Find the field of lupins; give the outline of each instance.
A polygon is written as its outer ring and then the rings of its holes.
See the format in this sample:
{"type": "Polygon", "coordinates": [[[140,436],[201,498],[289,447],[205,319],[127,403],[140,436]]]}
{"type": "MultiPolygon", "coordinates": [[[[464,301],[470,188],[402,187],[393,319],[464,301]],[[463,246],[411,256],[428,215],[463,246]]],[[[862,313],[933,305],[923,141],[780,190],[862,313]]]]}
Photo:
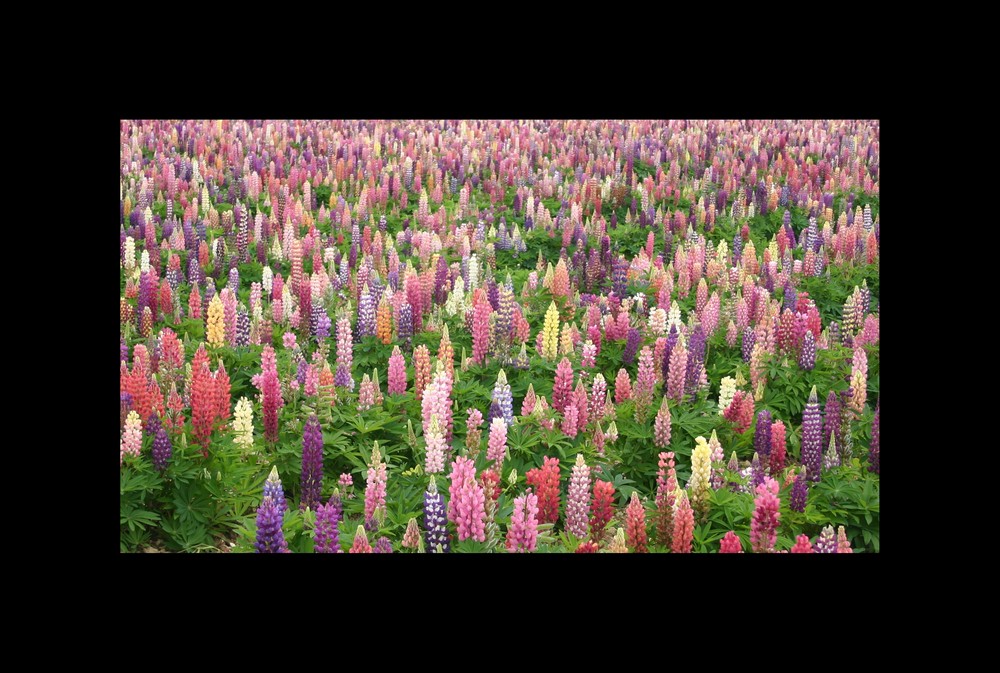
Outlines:
{"type": "Polygon", "coordinates": [[[212,121],[121,121],[120,133],[120,549],[124,552],[392,553],[840,553],[879,552],[879,123],[875,121],[212,121]]]}

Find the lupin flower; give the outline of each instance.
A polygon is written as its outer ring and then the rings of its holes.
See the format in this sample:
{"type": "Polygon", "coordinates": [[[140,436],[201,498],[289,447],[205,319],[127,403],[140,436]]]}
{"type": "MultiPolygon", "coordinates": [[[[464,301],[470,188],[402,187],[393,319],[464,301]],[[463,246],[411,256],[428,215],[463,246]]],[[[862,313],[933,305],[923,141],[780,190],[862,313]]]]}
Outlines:
{"type": "Polygon", "coordinates": [[[392,334],[392,309],[389,301],[384,295],[378,306],[376,313],[376,336],[383,345],[391,344],[392,334]]]}
{"type": "Polygon", "coordinates": [[[532,552],[536,550],[538,519],[538,498],[529,488],[526,494],[514,498],[514,506],[506,538],[506,548],[508,552],[517,553],[532,552]]]}
{"type": "Polygon", "coordinates": [[[511,390],[505,371],[501,369],[498,375],[492,395],[492,400],[498,403],[503,416],[503,420],[508,427],[513,425],[513,402],[511,390]]]}
{"type": "Polygon", "coordinates": [[[236,332],[235,345],[239,347],[246,347],[250,345],[250,319],[246,310],[241,306],[236,318],[236,332]]]}
{"type": "Polygon", "coordinates": [[[317,509],[313,536],[315,553],[343,553],[339,543],[339,523],[342,517],[343,507],[341,497],[335,492],[331,496],[326,504],[321,504],[317,509]]]}
{"type": "Polygon", "coordinates": [[[614,487],[612,483],[600,480],[595,480],[593,486],[593,496],[591,504],[590,534],[592,540],[598,543],[602,540],[605,528],[612,518],[614,509],[613,505],[614,487]]]}
{"type": "Polygon", "coordinates": [[[741,351],[744,362],[750,362],[754,347],[756,344],[756,333],[750,326],[746,326],[743,331],[742,347],[741,351]]]}
{"type": "Polygon", "coordinates": [[[823,470],[829,470],[841,466],[840,457],[837,451],[835,438],[837,433],[831,433],[828,448],[823,457],[823,470]]]}
{"type": "Polygon", "coordinates": [[[208,355],[200,345],[191,365],[192,377],[189,387],[191,400],[191,422],[195,441],[201,445],[206,455],[212,431],[212,427],[219,409],[218,403],[215,397],[215,380],[208,368],[208,355]]]}
{"type": "Polygon", "coordinates": [[[439,546],[442,553],[450,552],[450,545],[447,527],[447,520],[444,499],[437,489],[435,478],[431,476],[429,485],[424,497],[424,517],[425,539],[427,548],[430,553],[437,553],[439,546]]]}
{"type": "Polygon", "coordinates": [[[760,457],[762,464],[769,464],[770,460],[772,427],[772,420],[770,412],[766,410],[762,410],[758,412],[754,438],[754,450],[760,457]]]}
{"type": "Polygon", "coordinates": [[[526,344],[522,341],[519,353],[513,360],[513,366],[522,371],[530,368],[530,358],[527,353],[526,348],[526,344]]]}
{"type": "Polygon", "coordinates": [[[375,404],[375,400],[374,385],[367,373],[365,373],[359,388],[357,407],[358,411],[362,412],[372,408],[375,404]]]}
{"type": "Polygon", "coordinates": [[[278,411],[284,404],[277,370],[276,355],[273,348],[270,344],[265,344],[262,353],[262,367],[261,390],[266,442],[272,443],[277,442],[278,438],[278,411]]]}
{"type": "Polygon", "coordinates": [[[814,553],[812,545],[808,536],[803,534],[797,537],[795,544],[791,547],[790,553],[814,553]]]}
{"type": "Polygon", "coordinates": [[[273,466],[264,484],[263,495],[264,498],[269,497],[273,499],[279,511],[283,514],[287,510],[287,505],[281,481],[276,466],[273,466]]]}
{"type": "Polygon", "coordinates": [[[237,403],[235,409],[233,426],[234,436],[234,443],[242,447],[246,451],[253,443],[252,408],[249,399],[243,395],[237,403]]]}
{"type": "Polygon", "coordinates": [[[707,386],[707,380],[704,368],[707,340],[704,330],[700,324],[696,324],[690,334],[688,344],[688,354],[685,371],[685,382],[684,386],[685,394],[694,401],[698,390],[703,386],[702,380],[707,386]]]}
{"type": "Polygon", "coordinates": [[[741,390],[737,390],[730,405],[723,414],[726,419],[734,424],[734,430],[737,434],[741,434],[749,428],[753,420],[753,411],[754,403],[752,395],[741,390]]]}
{"type": "Polygon", "coordinates": [[[466,447],[473,458],[478,454],[481,440],[481,431],[480,427],[483,421],[483,416],[481,411],[475,408],[466,410],[468,417],[466,423],[466,447]]]}
{"type": "Polygon", "coordinates": [[[605,432],[605,438],[608,442],[615,443],[618,437],[618,432],[616,424],[616,421],[612,420],[605,432]]]}
{"type": "Polygon", "coordinates": [[[667,379],[667,396],[679,404],[683,399],[688,355],[688,353],[682,339],[674,347],[671,352],[670,361],[667,379]]]}
{"type": "Polygon", "coordinates": [[[720,543],[720,553],[744,553],[742,547],[742,542],[732,529],[725,534],[720,543]]]}
{"type": "Polygon", "coordinates": [[[815,368],[816,352],[815,338],[811,331],[806,331],[803,338],[803,344],[798,361],[800,368],[806,371],[810,371],[815,368]]]}
{"type": "MultiPolygon", "coordinates": [[[[381,407],[384,401],[384,398],[381,389],[380,381],[377,368],[373,369],[372,378],[372,386],[373,402],[375,406],[381,407]]],[[[315,366],[311,369],[318,372],[318,366],[315,366]]],[[[316,360],[317,353],[314,353],[314,363],[316,360]]]]}
{"type": "Polygon", "coordinates": [[[446,371],[451,379],[454,380],[454,348],[451,342],[447,325],[443,325],[441,335],[438,351],[437,360],[443,364],[446,371]]]}
{"type": "Polygon", "coordinates": [[[367,534],[363,525],[358,525],[352,546],[348,553],[372,553],[373,551],[368,539],[367,534]]]}
{"type": "Polygon", "coordinates": [[[721,416],[731,404],[736,392],[736,385],[734,377],[726,376],[721,379],[720,386],[718,412],[721,416]]]}
{"type": "Polygon", "coordinates": [[[551,292],[553,297],[564,297],[568,295],[569,291],[569,278],[568,271],[565,259],[560,258],[555,268],[552,284],[551,292]]]}
{"type": "Polygon", "coordinates": [[[603,456],[604,452],[605,435],[600,425],[600,422],[596,422],[593,435],[592,436],[592,442],[598,454],[603,456]]]}
{"type": "Polygon", "coordinates": [[[750,479],[749,484],[751,491],[755,490],[757,486],[763,484],[765,479],[766,473],[761,463],[758,453],[754,452],[751,462],[750,469],[750,479]]]}
{"type": "Polygon", "coordinates": [[[358,311],[357,326],[358,336],[362,338],[375,335],[375,309],[372,296],[366,283],[358,300],[358,311]]]}
{"type": "Polygon", "coordinates": [[[657,481],[656,504],[657,511],[656,522],[657,540],[659,544],[666,546],[670,545],[673,529],[673,509],[677,485],[673,452],[660,452],[659,457],[657,481]]]}
{"type": "Polygon", "coordinates": [[[780,501],[778,497],[779,486],[777,482],[769,477],[765,477],[764,482],[756,487],[755,509],[753,515],[751,525],[751,546],[753,551],[759,553],[773,551],[776,540],[778,523],[780,519],[780,501]]]}
{"type": "Polygon", "coordinates": [[[591,386],[590,396],[588,400],[588,418],[595,421],[600,421],[604,415],[604,410],[605,400],[607,393],[607,385],[606,381],[601,373],[596,373],[591,386]]]}
{"type": "Polygon", "coordinates": [[[128,412],[132,411],[132,394],[123,390],[120,394],[120,405],[119,410],[121,414],[121,426],[120,431],[125,431],[125,419],[128,418],[128,412]]]}
{"type": "Polygon", "coordinates": [[[731,452],[729,460],[727,464],[727,470],[733,473],[739,472],[739,462],[735,450],[731,452]]]}
{"type": "Polygon", "coordinates": [[[262,501],[257,511],[256,524],[257,528],[255,546],[256,553],[289,553],[287,543],[284,538],[282,527],[282,514],[274,500],[269,496],[265,496],[262,501]]]}
{"type": "Polygon", "coordinates": [[[815,482],[819,482],[821,477],[823,420],[820,412],[816,387],[813,386],[803,413],[801,449],[802,464],[806,467],[809,480],[815,482]]]}
{"type": "Polygon", "coordinates": [[[446,446],[445,441],[437,414],[432,414],[430,426],[425,436],[426,444],[426,448],[425,465],[424,469],[427,474],[435,474],[443,471],[444,467],[446,446]]]}
{"type": "Polygon", "coordinates": [[[749,364],[751,386],[754,392],[754,396],[757,401],[762,400],[764,386],[765,388],[767,381],[765,363],[766,349],[763,343],[759,342],[754,345],[749,364]]]}
{"type": "Polygon", "coordinates": [[[541,523],[554,523],[558,520],[559,500],[560,496],[559,489],[559,459],[552,457],[545,457],[542,468],[532,468],[526,475],[528,485],[533,487],[538,497],[541,514],[540,519],[541,523]]]}
{"type": "Polygon", "coordinates": [[[425,432],[429,427],[430,419],[433,414],[438,415],[442,433],[445,439],[446,445],[450,445],[453,435],[453,426],[451,396],[452,382],[442,364],[438,363],[438,369],[429,385],[425,388],[423,398],[421,402],[422,415],[425,432]]]}
{"type": "Polygon", "coordinates": [[[125,428],[122,439],[124,452],[129,455],[136,456],[140,454],[142,442],[142,423],[139,415],[134,409],[128,413],[125,424],[125,428]]]}
{"type": "Polygon", "coordinates": [[[840,431],[843,416],[849,413],[843,406],[837,393],[831,390],[824,405],[822,445],[824,449],[829,446],[831,439],[831,435],[835,436],[838,448],[842,443],[843,437],[840,431]]]}
{"type": "Polygon", "coordinates": [[[557,357],[558,349],[559,317],[558,309],[554,301],[551,301],[544,319],[541,357],[547,360],[553,360],[557,357]]]}
{"type": "Polygon", "coordinates": [[[674,553],[692,553],[694,521],[694,513],[690,505],[688,497],[684,490],[678,490],[675,495],[676,501],[675,510],[673,514],[673,527],[671,548],[674,553]]]}
{"type": "Polygon", "coordinates": [[[521,414],[523,418],[531,415],[534,409],[536,402],[536,395],[533,387],[533,383],[530,383],[526,394],[522,402],[521,414]]]}
{"type": "Polygon", "coordinates": [[[814,553],[838,553],[838,547],[835,533],[832,525],[828,525],[822,529],[821,535],[817,539],[813,547],[814,553]]]}
{"type": "Polygon", "coordinates": [[[420,345],[413,350],[413,361],[415,373],[415,381],[414,388],[417,401],[422,403],[425,390],[431,379],[430,356],[429,349],[424,345],[420,345]]]}
{"type": "Polygon", "coordinates": [[[346,317],[342,317],[337,323],[337,368],[335,376],[335,385],[346,388],[352,392],[354,388],[354,381],[351,372],[353,357],[353,344],[350,321],[346,317]]]}
{"type": "Polygon", "coordinates": [[[411,517],[409,520],[401,543],[404,548],[413,549],[417,549],[420,545],[420,534],[417,522],[415,518],[411,517]]]}
{"type": "Polygon", "coordinates": [[[851,408],[860,415],[866,403],[868,366],[867,355],[863,347],[859,345],[854,350],[852,365],[851,386],[854,392],[854,394],[850,401],[851,408]]]}
{"type": "Polygon", "coordinates": [[[627,545],[636,553],[647,553],[647,535],[645,525],[645,511],[637,492],[633,491],[629,504],[626,510],[626,529],[627,545]]]}
{"type": "Polygon", "coordinates": [[[632,392],[632,396],[635,401],[636,417],[639,422],[644,422],[646,412],[652,404],[653,392],[656,382],[656,372],[651,349],[647,346],[640,352],[637,376],[635,386],[632,392]]]}
{"type": "Polygon", "coordinates": [[[490,315],[492,311],[490,304],[486,301],[479,301],[473,309],[473,322],[472,329],[473,353],[472,360],[478,364],[485,364],[489,338],[489,327],[490,315]]]}
{"type": "Polygon", "coordinates": [[[582,454],[577,454],[576,461],[572,471],[569,486],[566,513],[566,531],[582,539],[587,537],[590,483],[590,469],[586,464],[582,454]]]}
{"type": "Polygon", "coordinates": [[[654,422],[654,445],[661,448],[665,448],[670,444],[671,434],[671,414],[668,405],[668,401],[666,395],[662,399],[660,407],[654,422]]]}
{"type": "Polygon", "coordinates": [[[556,368],[552,397],[552,406],[558,413],[564,413],[565,407],[572,401],[573,387],[573,368],[568,358],[564,357],[559,363],[556,368]]]}
{"type": "Polygon", "coordinates": [[[317,340],[321,345],[330,336],[332,324],[330,317],[320,304],[314,303],[312,311],[312,318],[315,327],[313,331],[317,340]]]}
{"type": "Polygon", "coordinates": [[[485,495],[483,487],[475,478],[475,466],[467,457],[459,456],[452,463],[449,510],[449,519],[456,523],[458,530],[458,537],[460,541],[471,537],[479,542],[485,542],[485,495]]]}
{"type": "Polygon", "coordinates": [[[487,452],[487,459],[494,462],[498,471],[504,459],[507,447],[507,425],[502,418],[494,418],[491,424],[487,452]]]}
{"type": "Polygon", "coordinates": [[[384,515],[386,506],[386,483],[387,479],[386,464],[383,460],[377,441],[375,440],[367,472],[365,498],[365,518],[366,522],[372,521],[378,515],[384,515]]]}
{"type": "Polygon", "coordinates": [[[397,325],[397,336],[407,349],[409,349],[411,340],[413,335],[413,307],[408,303],[404,303],[399,310],[397,325]]]}
{"type": "Polygon", "coordinates": [[[152,454],[154,466],[157,470],[161,471],[165,469],[172,453],[172,445],[165,429],[161,425],[156,432],[152,447],[152,454]]]}
{"type": "Polygon", "coordinates": [[[150,412],[147,418],[144,427],[144,429],[147,435],[155,437],[157,433],[162,427],[162,423],[159,416],[154,412],[150,412]]]}
{"type": "MultiPolygon", "coordinates": [[[[701,321],[706,335],[710,337],[714,334],[719,325],[721,305],[721,301],[717,292],[713,292],[706,305],[702,313],[701,321]]],[[[735,325],[734,327],[734,342],[735,340],[735,325]]]]}
{"type": "Polygon", "coordinates": [[[393,553],[393,549],[392,544],[389,538],[383,536],[378,539],[373,549],[373,553],[393,553]]]}
{"type": "Polygon", "coordinates": [[[711,488],[711,449],[703,436],[698,436],[696,440],[696,445],[693,451],[691,460],[692,472],[688,487],[692,507],[698,514],[700,518],[704,518],[708,511],[711,488]]]}
{"type": "Polygon", "coordinates": [[[628,373],[624,368],[620,368],[617,374],[615,382],[615,403],[619,404],[631,398],[631,381],[628,373]]]}
{"type": "Polygon", "coordinates": [[[808,493],[808,480],[804,470],[799,472],[795,479],[791,492],[789,504],[792,510],[800,513],[804,512],[807,503],[808,493]]]}
{"type": "Polygon", "coordinates": [[[579,412],[576,404],[569,404],[563,409],[564,417],[562,422],[560,428],[565,435],[572,438],[578,434],[579,412]]]}
{"type": "Polygon", "coordinates": [[[771,438],[770,473],[773,475],[778,475],[784,470],[786,455],[786,427],[782,421],[778,420],[772,422],[771,429],[771,438]]]}
{"type": "Polygon", "coordinates": [[[717,436],[717,431],[713,429],[708,444],[711,454],[712,475],[711,478],[711,488],[715,490],[720,489],[724,485],[725,471],[725,457],[723,448],[717,436]]]}
{"type": "Polygon", "coordinates": [[[612,553],[628,553],[628,549],[626,543],[626,538],[624,528],[618,528],[612,540],[607,549],[607,552],[612,553]]]}
{"type": "Polygon", "coordinates": [[[853,553],[851,546],[846,534],[845,528],[842,525],[838,527],[837,540],[837,554],[849,553],[853,553]]]}
{"type": "Polygon", "coordinates": [[[209,345],[215,347],[222,346],[225,342],[224,317],[224,309],[223,304],[218,294],[215,294],[209,304],[206,321],[206,339],[209,345]]]}
{"type": "Polygon", "coordinates": [[[311,414],[306,421],[303,429],[301,487],[300,508],[316,510],[321,502],[321,498],[323,475],[323,439],[322,430],[316,414],[311,414]]]}
{"type": "Polygon", "coordinates": [[[623,364],[631,365],[635,358],[635,356],[638,351],[641,340],[639,329],[634,328],[629,328],[627,333],[626,344],[621,357],[623,364]]]}
{"type": "Polygon", "coordinates": [[[726,334],[726,341],[727,345],[731,348],[735,346],[737,341],[738,335],[738,331],[736,326],[734,322],[730,320],[727,327],[726,334]]]}

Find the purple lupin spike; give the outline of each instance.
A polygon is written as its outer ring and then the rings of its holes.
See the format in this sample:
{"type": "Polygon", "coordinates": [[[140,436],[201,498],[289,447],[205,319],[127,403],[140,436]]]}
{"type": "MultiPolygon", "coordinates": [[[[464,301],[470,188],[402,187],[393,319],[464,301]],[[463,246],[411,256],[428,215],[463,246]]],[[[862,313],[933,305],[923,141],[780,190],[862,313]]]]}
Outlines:
{"type": "Polygon", "coordinates": [[[805,474],[799,472],[792,488],[790,499],[790,508],[795,511],[802,513],[806,506],[808,495],[808,481],[805,474]]]}
{"type": "Polygon", "coordinates": [[[339,531],[338,527],[342,516],[343,508],[342,501],[339,495],[335,492],[326,504],[320,505],[316,511],[316,519],[314,527],[314,553],[343,553],[339,543],[339,531]]]}
{"type": "Polygon", "coordinates": [[[816,388],[813,386],[803,413],[801,449],[801,460],[807,471],[807,476],[810,481],[817,482],[821,479],[822,453],[823,420],[820,412],[816,388]]]}
{"type": "Polygon", "coordinates": [[[289,553],[287,543],[284,538],[282,527],[282,514],[274,500],[269,496],[265,496],[258,510],[256,519],[257,531],[255,545],[256,553],[289,553]]]}
{"type": "Polygon", "coordinates": [[[300,509],[316,509],[320,506],[323,477],[323,438],[319,420],[315,414],[311,414],[305,424],[303,431],[303,440],[300,509]]]}
{"type": "Polygon", "coordinates": [[[445,553],[450,552],[450,546],[447,528],[447,520],[444,499],[437,489],[435,478],[431,475],[429,486],[424,498],[424,517],[425,539],[428,553],[436,553],[439,545],[445,553]]]}
{"type": "Polygon", "coordinates": [[[152,454],[155,470],[163,471],[166,467],[172,454],[172,445],[165,429],[161,425],[156,432],[152,447],[152,454]]]}
{"type": "Polygon", "coordinates": [[[640,345],[641,338],[639,330],[635,328],[629,328],[627,335],[626,344],[621,357],[623,364],[630,365],[635,361],[635,357],[640,345]]]}
{"type": "Polygon", "coordinates": [[[771,451],[772,418],[769,410],[760,410],[757,415],[757,420],[754,438],[754,449],[763,463],[769,463],[769,459],[771,451]]]}

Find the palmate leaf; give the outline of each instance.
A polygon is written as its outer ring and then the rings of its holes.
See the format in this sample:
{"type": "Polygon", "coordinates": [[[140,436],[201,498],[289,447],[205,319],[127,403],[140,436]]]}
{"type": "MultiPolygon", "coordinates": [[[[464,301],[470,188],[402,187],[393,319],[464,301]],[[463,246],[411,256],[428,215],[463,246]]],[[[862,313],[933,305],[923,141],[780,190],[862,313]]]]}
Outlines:
{"type": "Polygon", "coordinates": [[[142,529],[155,523],[161,519],[159,514],[147,510],[135,509],[127,506],[122,508],[121,515],[121,525],[127,524],[130,530],[142,529]]]}
{"type": "Polygon", "coordinates": [[[453,542],[451,548],[454,553],[483,553],[487,552],[487,548],[485,544],[477,541],[471,538],[457,542],[453,542]]]}

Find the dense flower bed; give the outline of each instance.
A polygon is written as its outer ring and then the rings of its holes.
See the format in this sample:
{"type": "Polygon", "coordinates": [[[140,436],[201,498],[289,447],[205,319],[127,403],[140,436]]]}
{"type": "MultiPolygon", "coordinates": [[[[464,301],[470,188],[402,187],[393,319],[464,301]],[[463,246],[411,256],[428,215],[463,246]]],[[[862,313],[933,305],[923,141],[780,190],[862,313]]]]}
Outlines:
{"type": "Polygon", "coordinates": [[[122,121],[120,131],[120,424],[121,550],[376,553],[511,552],[834,553],[879,551],[879,123],[862,121],[569,122],[122,121]]]}

